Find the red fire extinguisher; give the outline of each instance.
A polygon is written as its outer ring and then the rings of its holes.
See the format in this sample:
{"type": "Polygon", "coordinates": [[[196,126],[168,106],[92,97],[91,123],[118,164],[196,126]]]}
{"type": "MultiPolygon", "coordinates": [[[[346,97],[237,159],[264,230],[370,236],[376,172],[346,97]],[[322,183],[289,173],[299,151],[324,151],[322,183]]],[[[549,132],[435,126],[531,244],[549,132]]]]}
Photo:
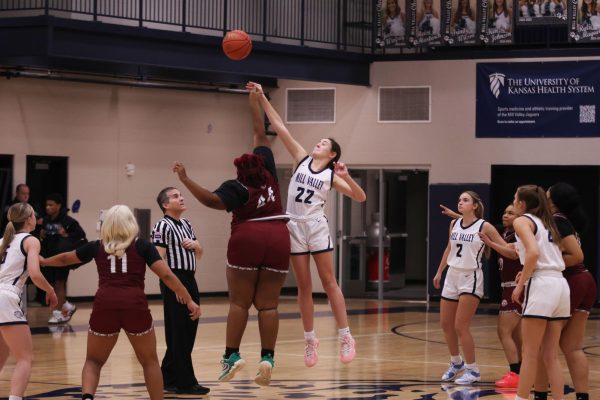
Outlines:
{"type": "MultiPolygon", "coordinates": [[[[379,282],[379,265],[378,248],[370,248],[369,252],[369,256],[367,265],[368,271],[368,282],[379,282]]],[[[384,248],[383,263],[383,274],[384,282],[389,282],[389,274],[390,270],[389,265],[389,247],[384,248]]]]}

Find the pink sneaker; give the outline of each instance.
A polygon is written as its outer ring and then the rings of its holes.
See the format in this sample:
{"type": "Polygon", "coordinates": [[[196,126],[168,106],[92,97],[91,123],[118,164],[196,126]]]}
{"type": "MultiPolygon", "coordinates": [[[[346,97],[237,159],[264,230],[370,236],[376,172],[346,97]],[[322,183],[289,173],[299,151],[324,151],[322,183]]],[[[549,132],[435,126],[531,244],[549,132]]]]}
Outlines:
{"type": "Polygon", "coordinates": [[[305,341],[305,351],[304,360],[306,367],[312,367],[317,364],[318,358],[317,349],[319,345],[319,341],[316,337],[315,339],[305,341]]]}
{"type": "Polygon", "coordinates": [[[350,363],[354,358],[356,354],[355,345],[355,341],[351,335],[352,334],[347,334],[340,338],[341,343],[340,354],[340,360],[344,363],[350,363]]]}

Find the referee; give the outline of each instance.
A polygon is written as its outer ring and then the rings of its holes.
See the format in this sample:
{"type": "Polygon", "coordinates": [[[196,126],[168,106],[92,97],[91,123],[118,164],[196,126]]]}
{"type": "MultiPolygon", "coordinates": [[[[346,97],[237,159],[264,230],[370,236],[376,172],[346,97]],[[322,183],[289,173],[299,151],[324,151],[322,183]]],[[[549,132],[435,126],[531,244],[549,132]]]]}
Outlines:
{"type": "MultiPolygon", "coordinates": [[[[197,239],[189,221],[181,217],[186,208],[182,194],[175,187],[167,187],[160,191],[157,197],[158,204],[164,214],[163,218],[157,222],[152,231],[152,242],[157,248],[159,253],[186,288],[195,302],[199,303],[199,292],[195,278],[196,262],[201,258],[203,250],[197,239]]],[[[161,365],[164,382],[165,391],[187,394],[203,395],[209,392],[209,388],[199,385],[195,375],[191,357],[198,327],[198,320],[192,321],[189,317],[186,305],[179,303],[174,292],[160,281],[160,288],[164,303],[164,316],[166,347],[166,352],[161,365]]]]}

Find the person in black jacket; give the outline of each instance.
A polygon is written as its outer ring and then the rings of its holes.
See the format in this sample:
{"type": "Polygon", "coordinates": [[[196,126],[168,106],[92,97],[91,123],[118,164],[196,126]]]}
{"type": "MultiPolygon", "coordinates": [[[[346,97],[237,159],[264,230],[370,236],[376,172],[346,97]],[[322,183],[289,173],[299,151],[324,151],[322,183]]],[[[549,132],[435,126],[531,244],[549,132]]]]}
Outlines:
{"type": "MultiPolygon", "coordinates": [[[[87,242],[85,233],[77,221],[71,217],[67,215],[67,209],[63,205],[64,201],[60,194],[54,193],[46,196],[46,204],[45,206],[46,214],[43,219],[40,232],[41,248],[41,255],[46,258],[61,253],[73,250],[83,244],[87,242]]],[[[66,284],[69,273],[69,268],[44,268],[43,273],[46,278],[53,287],[57,295],[58,301],[58,307],[52,311],[48,324],[60,324],[68,322],[76,310],[76,306],[66,300],[66,284]]]]}

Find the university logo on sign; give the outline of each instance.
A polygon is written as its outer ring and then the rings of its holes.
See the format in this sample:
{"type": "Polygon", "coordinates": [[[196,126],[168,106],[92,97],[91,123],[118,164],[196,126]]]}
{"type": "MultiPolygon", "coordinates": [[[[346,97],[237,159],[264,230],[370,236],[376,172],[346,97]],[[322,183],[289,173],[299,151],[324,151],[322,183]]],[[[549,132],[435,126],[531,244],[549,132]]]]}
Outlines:
{"type": "Polygon", "coordinates": [[[490,89],[493,95],[497,98],[498,98],[500,93],[500,88],[505,85],[504,84],[505,75],[500,73],[494,73],[489,75],[490,85],[490,89]]]}

